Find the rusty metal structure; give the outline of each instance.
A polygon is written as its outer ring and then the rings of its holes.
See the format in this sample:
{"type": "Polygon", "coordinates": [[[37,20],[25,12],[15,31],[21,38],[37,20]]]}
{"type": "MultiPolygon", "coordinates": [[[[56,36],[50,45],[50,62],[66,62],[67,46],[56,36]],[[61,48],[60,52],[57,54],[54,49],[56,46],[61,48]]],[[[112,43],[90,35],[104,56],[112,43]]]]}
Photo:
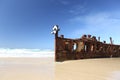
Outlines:
{"type": "Polygon", "coordinates": [[[53,32],[51,33],[55,34],[55,61],[59,61],[72,60],[82,59],[93,58],[101,58],[116,57],[120,57],[120,45],[114,45],[111,37],[110,36],[110,41],[109,45],[107,42],[106,44],[106,41],[101,42],[100,39],[100,38],[99,36],[97,40],[95,36],[87,35],[83,35],[81,38],[75,39],[64,38],[64,35],[62,35],[58,36],[58,32],[60,29],[59,30],[58,25],[55,25],[53,28],[53,32]]]}

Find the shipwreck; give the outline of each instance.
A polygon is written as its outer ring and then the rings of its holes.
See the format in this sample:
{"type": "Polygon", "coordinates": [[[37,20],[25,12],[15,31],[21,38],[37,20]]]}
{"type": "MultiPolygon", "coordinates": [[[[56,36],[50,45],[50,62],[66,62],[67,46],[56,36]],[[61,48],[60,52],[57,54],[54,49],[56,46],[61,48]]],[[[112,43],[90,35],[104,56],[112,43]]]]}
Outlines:
{"type": "Polygon", "coordinates": [[[55,25],[53,28],[52,32],[55,36],[55,61],[59,61],[72,60],[82,59],[93,58],[103,58],[116,57],[120,57],[120,45],[117,45],[113,44],[112,38],[110,36],[110,41],[109,45],[107,42],[106,44],[106,41],[101,42],[100,39],[100,38],[99,36],[97,40],[95,36],[88,35],[84,35],[80,38],[75,39],[65,38],[64,39],[64,35],[62,35],[58,36],[58,33],[60,29],[59,29],[58,25],[55,25]]]}

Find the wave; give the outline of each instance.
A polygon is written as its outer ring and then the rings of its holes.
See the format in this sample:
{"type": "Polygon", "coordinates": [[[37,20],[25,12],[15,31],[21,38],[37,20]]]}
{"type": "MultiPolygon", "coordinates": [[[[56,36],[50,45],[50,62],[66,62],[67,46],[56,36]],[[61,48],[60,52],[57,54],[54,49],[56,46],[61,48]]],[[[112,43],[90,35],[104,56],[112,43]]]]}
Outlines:
{"type": "Polygon", "coordinates": [[[4,48],[0,48],[0,57],[54,57],[54,51],[49,49],[42,49],[44,50],[38,49],[16,49],[4,48]]]}

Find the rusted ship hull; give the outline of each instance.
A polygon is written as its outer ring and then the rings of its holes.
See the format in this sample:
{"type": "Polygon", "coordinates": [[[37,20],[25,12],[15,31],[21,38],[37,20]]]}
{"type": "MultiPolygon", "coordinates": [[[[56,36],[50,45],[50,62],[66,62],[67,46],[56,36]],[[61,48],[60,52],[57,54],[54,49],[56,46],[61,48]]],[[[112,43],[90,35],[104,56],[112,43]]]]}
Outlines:
{"type": "Polygon", "coordinates": [[[100,58],[115,57],[120,57],[120,45],[114,45],[112,42],[112,38],[110,38],[110,42],[112,43],[108,44],[107,45],[106,41],[102,42],[101,43],[100,38],[99,36],[98,41],[95,36],[88,35],[84,35],[80,38],[78,39],[74,39],[64,38],[64,35],[61,35],[59,38],[58,34],[58,30],[55,35],[55,61],[59,61],[72,60],[82,59],[91,58],[100,58]]]}
{"type": "Polygon", "coordinates": [[[120,57],[120,46],[118,45],[108,44],[100,42],[95,40],[85,39],[70,39],[58,37],[56,39],[56,51],[55,60],[58,61],[71,60],[78,59],[93,58],[98,58],[113,57],[120,57]]]}

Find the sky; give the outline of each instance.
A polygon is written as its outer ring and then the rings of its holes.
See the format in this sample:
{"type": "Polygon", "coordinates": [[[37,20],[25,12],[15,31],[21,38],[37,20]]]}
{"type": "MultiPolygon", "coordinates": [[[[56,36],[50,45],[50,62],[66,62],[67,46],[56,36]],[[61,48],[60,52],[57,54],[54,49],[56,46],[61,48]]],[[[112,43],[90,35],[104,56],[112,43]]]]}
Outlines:
{"type": "Polygon", "coordinates": [[[53,50],[54,48],[54,35],[51,34],[52,28],[55,24],[59,25],[60,29],[59,35],[63,33],[65,37],[70,38],[79,38],[84,34],[89,34],[93,35],[97,37],[101,36],[101,41],[106,40],[108,44],[109,42],[110,44],[109,37],[112,37],[114,41],[114,44],[120,44],[120,36],[119,38],[120,30],[120,0],[0,0],[0,48],[5,48],[26,49],[49,49],[53,50]]]}

